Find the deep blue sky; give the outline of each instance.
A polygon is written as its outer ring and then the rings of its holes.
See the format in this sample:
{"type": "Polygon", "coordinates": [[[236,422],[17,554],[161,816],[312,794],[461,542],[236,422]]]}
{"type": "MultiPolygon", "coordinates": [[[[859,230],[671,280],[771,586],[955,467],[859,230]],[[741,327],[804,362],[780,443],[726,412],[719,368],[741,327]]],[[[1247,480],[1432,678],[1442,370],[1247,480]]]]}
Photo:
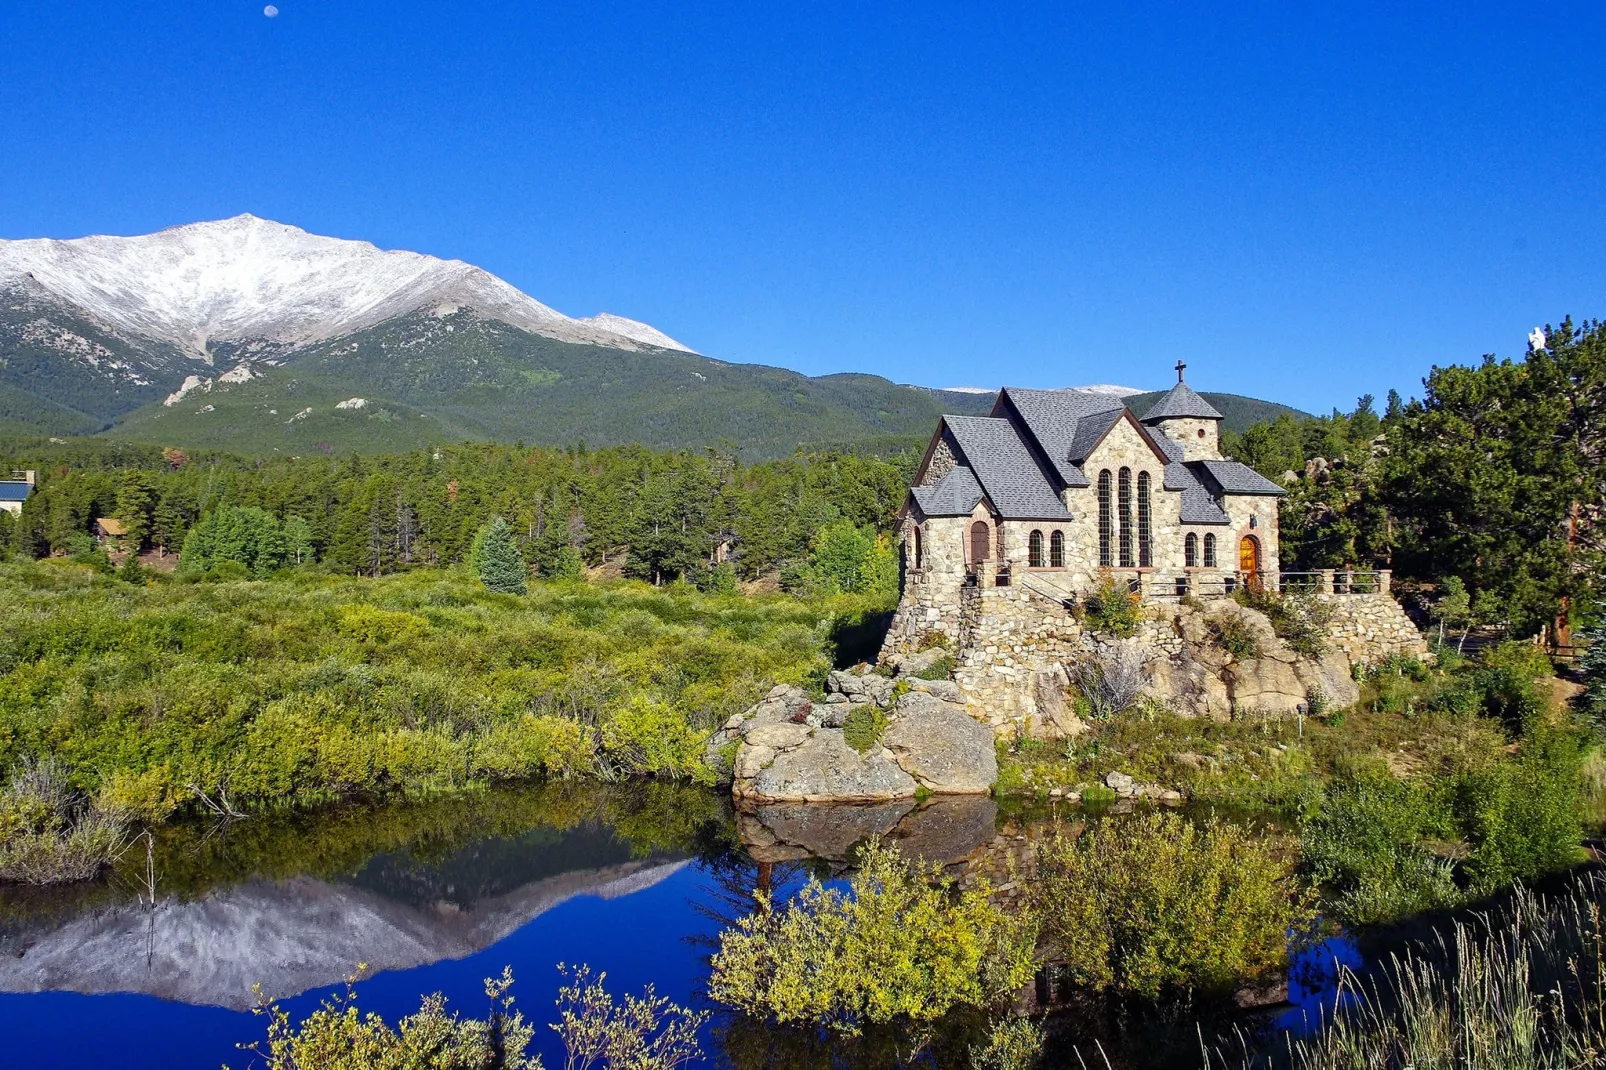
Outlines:
{"type": "Polygon", "coordinates": [[[474,261],[569,315],[607,310],[646,320],[711,356],[824,372],[859,369],[927,385],[1164,385],[1181,355],[1194,385],[1274,398],[1318,410],[1394,386],[1411,394],[1430,365],[1523,353],[1527,329],[1551,319],[1606,316],[1606,76],[1599,58],[1606,4],[1501,4],[1025,5],[432,3],[278,0],[278,18],[243,0],[182,3],[0,0],[0,237],[132,233],[248,211],[315,231],[474,261]]]}

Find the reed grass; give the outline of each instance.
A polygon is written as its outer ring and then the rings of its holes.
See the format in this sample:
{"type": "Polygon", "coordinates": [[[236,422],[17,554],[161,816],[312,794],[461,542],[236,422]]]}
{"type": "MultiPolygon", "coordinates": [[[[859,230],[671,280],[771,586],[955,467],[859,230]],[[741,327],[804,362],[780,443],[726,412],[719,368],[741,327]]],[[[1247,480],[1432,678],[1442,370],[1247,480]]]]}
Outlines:
{"type": "MultiPolygon", "coordinates": [[[[1606,1066],[1606,876],[1595,873],[1577,878],[1564,892],[1547,896],[1518,887],[1506,904],[1440,930],[1435,937],[1392,957],[1368,976],[1340,967],[1338,1007],[1307,1037],[1286,1033],[1266,1052],[1240,1060],[1244,1070],[1272,1067],[1306,1070],[1553,1070],[1606,1066]]],[[[1230,1066],[1230,1057],[1219,1050],[1206,1055],[1206,1068],[1230,1066]]]]}

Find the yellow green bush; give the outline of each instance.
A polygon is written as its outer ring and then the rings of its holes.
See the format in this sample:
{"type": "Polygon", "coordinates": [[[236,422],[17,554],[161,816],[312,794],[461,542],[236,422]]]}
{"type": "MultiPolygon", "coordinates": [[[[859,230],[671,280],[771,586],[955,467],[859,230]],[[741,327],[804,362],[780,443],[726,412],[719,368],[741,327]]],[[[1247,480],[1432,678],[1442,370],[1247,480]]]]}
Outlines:
{"type": "Polygon", "coordinates": [[[1290,843],[1214,819],[1198,823],[1175,813],[1159,811],[1110,822],[1093,822],[1077,837],[1058,834],[1038,847],[1036,872],[1029,886],[1051,957],[1060,962],[1072,980],[1095,990],[1114,990],[1152,997],[1180,989],[1225,993],[1247,980],[1269,976],[1285,968],[1289,933],[1308,927],[1313,919],[1313,900],[1297,880],[1297,855],[1290,843]]]}
{"type": "Polygon", "coordinates": [[[1028,919],[993,906],[985,881],[963,892],[937,870],[903,860],[894,847],[872,844],[862,850],[848,896],[812,880],[793,901],[779,907],[762,898],[758,910],[722,933],[709,984],[710,997],[746,1014],[783,1023],[821,1024],[854,1033],[868,1023],[938,1020],[957,1007],[989,1008],[1010,1003],[1033,975],[1034,928],[1028,919]]]}

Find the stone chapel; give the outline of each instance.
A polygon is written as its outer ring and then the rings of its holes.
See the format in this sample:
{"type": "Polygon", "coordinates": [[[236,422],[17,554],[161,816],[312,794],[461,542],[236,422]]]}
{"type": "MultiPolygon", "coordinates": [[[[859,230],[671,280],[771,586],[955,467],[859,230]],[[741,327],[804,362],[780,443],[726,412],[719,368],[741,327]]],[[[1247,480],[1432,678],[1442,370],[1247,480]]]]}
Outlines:
{"type": "Polygon", "coordinates": [[[956,632],[960,589],[1025,584],[1071,602],[1108,574],[1146,598],[1219,595],[1278,573],[1278,499],[1286,491],[1242,463],[1222,457],[1219,444],[1222,415],[1183,381],[1184,364],[1178,363],[1178,383],[1140,416],[1115,397],[1076,390],[1002,389],[989,417],[943,416],[931,440],[903,509],[904,602],[929,630],[956,632]]]}

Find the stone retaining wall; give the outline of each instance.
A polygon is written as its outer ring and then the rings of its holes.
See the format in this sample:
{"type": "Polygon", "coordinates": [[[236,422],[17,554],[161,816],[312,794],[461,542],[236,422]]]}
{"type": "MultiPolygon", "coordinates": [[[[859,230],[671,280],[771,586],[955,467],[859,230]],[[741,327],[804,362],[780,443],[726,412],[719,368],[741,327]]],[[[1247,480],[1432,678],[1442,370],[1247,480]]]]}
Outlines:
{"type": "Polygon", "coordinates": [[[1333,617],[1327,628],[1328,639],[1332,646],[1346,654],[1354,664],[1369,668],[1397,653],[1423,659],[1428,653],[1427,643],[1400,605],[1388,594],[1362,595],[1319,594],[1318,599],[1332,607],[1333,617]]]}
{"type": "MultiPolygon", "coordinates": [[[[954,680],[971,716],[991,727],[1000,736],[1050,737],[1077,733],[1083,726],[1066,700],[1067,663],[1112,642],[1087,631],[1063,603],[1025,586],[982,587],[959,590],[957,613],[944,614],[940,622],[925,619],[927,608],[908,600],[901,630],[889,635],[883,658],[912,649],[919,635],[939,632],[955,654],[954,680]]],[[[1211,663],[1208,639],[1198,632],[1209,622],[1193,620],[1180,606],[1163,611],[1151,606],[1152,618],[1143,622],[1132,640],[1154,666],[1155,688],[1177,687],[1178,708],[1211,716],[1228,716],[1235,705],[1265,706],[1268,674],[1272,657],[1220,672],[1222,666],[1211,663]]],[[[1273,698],[1289,708],[1303,697],[1307,676],[1323,682],[1322,691],[1335,698],[1342,684],[1354,694],[1348,679],[1348,665],[1373,666],[1394,654],[1426,656],[1427,645],[1397,602],[1388,593],[1316,595],[1334,611],[1328,632],[1331,655],[1317,662],[1295,664],[1286,650],[1276,656],[1291,663],[1273,698]]],[[[1266,630],[1264,618],[1250,614],[1266,630]]]]}

